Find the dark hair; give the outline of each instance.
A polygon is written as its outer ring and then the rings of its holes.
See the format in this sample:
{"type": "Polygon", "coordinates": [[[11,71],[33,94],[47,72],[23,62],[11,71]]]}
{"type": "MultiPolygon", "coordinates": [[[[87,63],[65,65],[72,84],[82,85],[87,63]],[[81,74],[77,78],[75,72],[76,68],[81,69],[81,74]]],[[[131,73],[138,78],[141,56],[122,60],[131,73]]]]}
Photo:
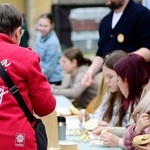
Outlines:
{"type": "Polygon", "coordinates": [[[114,65],[114,69],[116,72],[122,79],[123,80],[127,79],[129,91],[129,94],[123,105],[125,109],[128,109],[129,105],[131,104],[132,109],[133,107],[133,106],[137,99],[139,99],[141,95],[142,90],[144,86],[145,85],[149,82],[150,76],[150,69],[144,58],[139,55],[135,54],[128,54],[128,55],[122,58],[114,65]]]}
{"type": "Polygon", "coordinates": [[[20,25],[21,28],[23,20],[22,15],[13,5],[9,4],[0,4],[0,33],[3,33],[8,35],[12,35],[12,34],[16,28],[17,29],[20,25]]]}
{"type": "Polygon", "coordinates": [[[80,50],[77,48],[72,48],[67,50],[66,50],[63,55],[69,59],[69,60],[73,61],[73,59],[76,59],[77,61],[78,66],[86,65],[90,66],[92,62],[91,61],[90,59],[86,58],[84,58],[82,53],[81,50],[80,50]]]}
{"type": "Polygon", "coordinates": [[[49,19],[49,20],[52,25],[54,22],[53,17],[51,13],[44,13],[38,18],[45,18],[49,19]]]}
{"type": "MultiPolygon", "coordinates": [[[[125,100],[125,98],[121,92],[119,89],[118,91],[114,93],[110,93],[110,95],[107,102],[108,104],[108,105],[107,109],[106,109],[102,119],[106,121],[107,122],[109,122],[112,118],[113,114],[113,110],[115,103],[116,99],[117,100],[119,104],[120,102],[120,106],[118,114],[119,116],[118,122],[114,125],[117,126],[122,126],[122,121],[126,113],[125,109],[121,109],[123,108],[121,107],[125,100]]],[[[103,66],[104,65],[105,65],[110,69],[114,70],[113,67],[114,64],[121,58],[127,55],[127,53],[123,51],[119,50],[115,50],[117,51],[114,51],[104,58],[103,66]]]]}

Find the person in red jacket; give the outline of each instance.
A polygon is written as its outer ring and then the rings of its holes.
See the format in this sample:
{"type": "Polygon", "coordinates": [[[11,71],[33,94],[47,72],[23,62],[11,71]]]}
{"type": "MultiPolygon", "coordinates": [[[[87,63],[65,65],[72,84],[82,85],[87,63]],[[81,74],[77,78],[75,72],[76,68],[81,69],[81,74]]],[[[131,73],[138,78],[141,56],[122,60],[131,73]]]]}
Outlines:
{"type": "MultiPolygon", "coordinates": [[[[20,47],[19,45],[21,37],[23,33],[21,28],[23,19],[21,14],[13,5],[7,4],[0,4],[0,61],[3,66],[12,79],[19,89],[20,92],[31,112],[36,114],[40,116],[44,116],[50,114],[55,108],[56,104],[56,100],[51,91],[51,88],[48,82],[46,77],[42,74],[39,62],[39,57],[32,49],[20,47]]],[[[36,138],[35,137],[35,132],[33,128],[16,100],[9,91],[9,90],[4,81],[0,77],[0,150],[37,150],[36,138]]]]}

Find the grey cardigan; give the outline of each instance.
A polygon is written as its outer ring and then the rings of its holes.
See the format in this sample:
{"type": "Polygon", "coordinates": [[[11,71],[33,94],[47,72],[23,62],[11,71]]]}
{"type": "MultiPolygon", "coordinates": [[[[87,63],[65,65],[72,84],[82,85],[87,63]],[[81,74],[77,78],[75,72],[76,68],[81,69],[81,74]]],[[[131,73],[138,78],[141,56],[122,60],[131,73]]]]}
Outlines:
{"type": "Polygon", "coordinates": [[[87,106],[90,102],[96,95],[98,90],[98,84],[95,79],[95,83],[93,85],[89,86],[83,85],[81,82],[85,74],[88,69],[88,66],[81,66],[74,72],[75,73],[71,75],[69,83],[66,87],[58,86],[54,86],[53,89],[53,93],[56,95],[63,95],[70,99],[74,99],[75,101],[76,107],[81,108],[86,108],[87,106]]]}

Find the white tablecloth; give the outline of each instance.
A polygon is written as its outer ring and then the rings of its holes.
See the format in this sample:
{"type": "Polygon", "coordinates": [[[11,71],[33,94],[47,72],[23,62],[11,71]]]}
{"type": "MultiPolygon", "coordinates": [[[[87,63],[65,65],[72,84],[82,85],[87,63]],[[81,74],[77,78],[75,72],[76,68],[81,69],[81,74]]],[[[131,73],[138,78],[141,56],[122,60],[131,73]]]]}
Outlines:
{"type": "Polygon", "coordinates": [[[58,115],[62,114],[65,115],[71,115],[70,111],[69,110],[69,109],[72,105],[71,101],[67,98],[63,96],[59,95],[55,95],[56,101],[56,106],[55,110],[56,110],[58,115]]]}
{"type": "MultiPolygon", "coordinates": [[[[67,141],[73,141],[78,143],[78,146],[79,150],[123,150],[120,148],[109,148],[104,146],[96,145],[89,145],[89,142],[85,142],[79,141],[79,136],[75,135],[67,135],[66,138],[67,141]]],[[[56,102],[57,100],[56,107],[56,111],[58,111],[58,113],[63,110],[67,110],[68,107],[69,109],[72,105],[72,104],[69,99],[63,96],[58,96],[58,95],[56,96],[55,94],[56,102]]],[[[79,122],[77,118],[77,116],[66,116],[66,121],[67,131],[70,130],[75,130],[80,128],[80,126],[79,122]]]]}

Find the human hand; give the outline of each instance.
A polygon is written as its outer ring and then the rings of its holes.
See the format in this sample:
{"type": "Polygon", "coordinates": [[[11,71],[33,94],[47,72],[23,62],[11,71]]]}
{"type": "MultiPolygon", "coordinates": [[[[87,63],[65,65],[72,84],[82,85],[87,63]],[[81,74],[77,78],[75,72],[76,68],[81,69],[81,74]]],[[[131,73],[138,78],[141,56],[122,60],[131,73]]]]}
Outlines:
{"type": "Polygon", "coordinates": [[[141,134],[144,129],[148,127],[149,127],[150,124],[149,115],[145,113],[143,113],[143,115],[142,113],[138,119],[137,124],[134,130],[136,132],[134,133],[141,134]]]}
{"type": "Polygon", "coordinates": [[[103,141],[103,144],[110,147],[118,147],[119,141],[119,137],[115,135],[114,136],[111,132],[113,131],[106,131],[108,132],[101,133],[100,138],[101,141],[103,141]]]}
{"type": "Polygon", "coordinates": [[[85,121],[89,120],[89,118],[90,118],[88,113],[87,113],[85,109],[84,109],[80,110],[80,112],[78,114],[78,119],[81,123],[83,120],[83,116],[85,119],[85,121]]]}
{"type": "Polygon", "coordinates": [[[94,130],[91,132],[95,135],[100,135],[103,130],[105,130],[109,131],[110,129],[110,131],[114,129],[113,128],[108,126],[103,127],[105,126],[99,126],[94,130]]]}
{"type": "Polygon", "coordinates": [[[94,73],[95,72],[89,69],[85,75],[84,76],[82,80],[82,84],[89,86],[93,84],[94,83],[94,79],[93,79],[95,75],[94,73]]]}
{"type": "Polygon", "coordinates": [[[145,146],[134,145],[137,150],[150,150],[150,146],[145,147],[145,146]]]}

